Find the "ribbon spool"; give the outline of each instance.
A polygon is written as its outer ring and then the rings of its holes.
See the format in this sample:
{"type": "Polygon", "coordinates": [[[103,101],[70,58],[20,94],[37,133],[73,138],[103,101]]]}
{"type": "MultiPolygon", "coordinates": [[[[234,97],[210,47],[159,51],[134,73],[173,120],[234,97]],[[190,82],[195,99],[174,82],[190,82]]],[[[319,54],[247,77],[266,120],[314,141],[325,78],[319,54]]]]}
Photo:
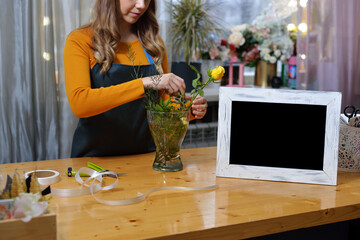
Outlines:
{"type": "Polygon", "coordinates": [[[59,172],[51,170],[38,170],[34,171],[26,172],[24,175],[25,179],[29,177],[34,174],[37,178],[40,185],[45,186],[49,185],[54,184],[60,181],[60,179],[59,172]]]}

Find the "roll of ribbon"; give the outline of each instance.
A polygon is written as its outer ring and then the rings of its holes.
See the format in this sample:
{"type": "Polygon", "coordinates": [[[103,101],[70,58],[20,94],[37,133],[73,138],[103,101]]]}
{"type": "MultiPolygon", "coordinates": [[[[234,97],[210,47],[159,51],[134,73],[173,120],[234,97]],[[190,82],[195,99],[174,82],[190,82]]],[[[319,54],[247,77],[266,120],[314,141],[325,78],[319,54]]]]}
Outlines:
{"type": "Polygon", "coordinates": [[[186,187],[172,186],[155,188],[148,190],[145,194],[139,193],[137,197],[119,200],[103,200],[96,197],[94,193],[99,190],[108,190],[112,189],[116,186],[118,182],[118,178],[116,176],[116,181],[112,184],[107,186],[101,187],[102,179],[102,175],[113,175],[117,176],[115,172],[110,171],[102,172],[97,172],[91,169],[84,167],[85,168],[80,168],[78,172],[75,176],[75,178],[83,187],[87,182],[91,181],[91,185],[89,187],[90,192],[97,202],[108,205],[124,205],[133,204],[145,200],[147,196],[153,192],[164,190],[175,190],[196,191],[200,191],[213,190],[218,188],[218,185],[214,185],[202,187],[186,187]],[[91,176],[83,182],[79,174],[79,172],[83,172],[87,173],[91,176]],[[97,179],[100,183],[93,185],[97,179]]]}
{"type": "Polygon", "coordinates": [[[59,172],[51,170],[37,170],[33,171],[27,172],[24,174],[25,179],[32,175],[35,174],[38,180],[39,184],[45,186],[49,185],[54,184],[60,181],[60,177],[59,172]]]}
{"type": "MultiPolygon", "coordinates": [[[[202,187],[185,187],[173,186],[154,188],[149,190],[144,194],[138,193],[139,196],[132,198],[117,200],[103,200],[95,196],[95,193],[100,190],[110,190],[114,188],[118,183],[117,173],[110,171],[102,172],[98,172],[92,169],[85,167],[81,167],[77,172],[75,176],[76,181],[81,185],[80,188],[74,189],[59,189],[51,188],[51,194],[55,196],[68,197],[78,196],[91,194],[97,202],[108,205],[126,205],[136,203],[145,200],[147,196],[153,192],[163,190],[183,190],[190,191],[213,190],[219,187],[218,185],[214,185],[202,187]],[[110,176],[108,175],[112,175],[117,179],[111,184],[106,186],[102,186],[102,175],[110,176]],[[90,177],[83,181],[79,174],[80,172],[88,174],[90,177]],[[95,184],[96,179],[99,183],[95,184]],[[90,185],[86,184],[91,181],[90,185]]],[[[25,177],[26,177],[35,172],[41,185],[50,185],[56,183],[60,181],[59,173],[55,171],[49,170],[39,170],[25,173],[25,177]]]]}

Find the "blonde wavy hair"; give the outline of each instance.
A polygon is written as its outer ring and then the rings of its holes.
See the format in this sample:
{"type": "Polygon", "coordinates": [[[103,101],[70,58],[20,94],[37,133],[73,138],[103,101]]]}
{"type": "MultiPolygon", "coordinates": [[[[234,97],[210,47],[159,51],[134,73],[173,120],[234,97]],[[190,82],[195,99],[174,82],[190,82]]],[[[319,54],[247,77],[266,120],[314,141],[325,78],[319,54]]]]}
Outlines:
{"type": "MultiPolygon", "coordinates": [[[[94,5],[93,12],[93,19],[89,25],[93,30],[94,33],[92,39],[93,44],[94,56],[97,62],[101,67],[100,73],[106,73],[110,68],[116,54],[121,37],[118,25],[120,10],[119,0],[97,0],[94,5]]],[[[156,17],[156,0],[151,0],[147,10],[133,26],[135,32],[141,40],[143,46],[149,54],[153,57],[155,62],[160,63],[163,61],[165,50],[164,45],[158,34],[159,30],[159,26],[156,17]]]]}

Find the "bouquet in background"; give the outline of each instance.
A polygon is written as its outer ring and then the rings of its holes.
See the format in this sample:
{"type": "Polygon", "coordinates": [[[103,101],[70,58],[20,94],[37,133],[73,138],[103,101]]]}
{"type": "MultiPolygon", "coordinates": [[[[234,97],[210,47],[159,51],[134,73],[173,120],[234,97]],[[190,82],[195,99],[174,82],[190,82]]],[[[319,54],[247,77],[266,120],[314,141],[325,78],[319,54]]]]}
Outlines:
{"type": "Polygon", "coordinates": [[[279,60],[283,62],[287,61],[290,57],[292,55],[293,49],[293,43],[289,37],[285,36],[281,36],[279,37],[273,38],[265,40],[259,47],[260,51],[260,56],[261,60],[274,64],[279,60]]]}
{"type": "Polygon", "coordinates": [[[246,66],[253,67],[257,65],[258,61],[262,60],[273,64],[280,60],[284,62],[288,60],[293,53],[294,45],[286,28],[286,25],[281,20],[274,18],[270,19],[269,17],[258,17],[253,23],[252,25],[244,24],[235,26],[231,29],[231,33],[228,38],[228,40],[222,40],[221,45],[226,47],[230,50],[228,55],[234,62],[233,58],[238,59],[242,62],[246,63],[246,66]]]}
{"type": "Polygon", "coordinates": [[[217,60],[226,61],[229,57],[229,49],[226,45],[222,44],[223,39],[221,41],[214,39],[214,44],[208,49],[203,49],[201,52],[201,59],[206,60],[217,60]]]}
{"type": "Polygon", "coordinates": [[[241,61],[246,63],[246,65],[252,67],[256,65],[260,58],[259,44],[263,41],[269,37],[269,29],[258,29],[254,27],[251,27],[247,24],[238,25],[233,27],[230,35],[226,43],[229,48],[231,57],[237,57],[241,61]]]}
{"type": "Polygon", "coordinates": [[[260,59],[269,63],[275,64],[279,60],[283,62],[287,61],[293,53],[294,44],[290,36],[285,23],[282,19],[272,16],[263,15],[259,15],[253,22],[253,28],[258,29],[266,29],[266,36],[261,42],[258,47],[260,51],[260,59]]]}

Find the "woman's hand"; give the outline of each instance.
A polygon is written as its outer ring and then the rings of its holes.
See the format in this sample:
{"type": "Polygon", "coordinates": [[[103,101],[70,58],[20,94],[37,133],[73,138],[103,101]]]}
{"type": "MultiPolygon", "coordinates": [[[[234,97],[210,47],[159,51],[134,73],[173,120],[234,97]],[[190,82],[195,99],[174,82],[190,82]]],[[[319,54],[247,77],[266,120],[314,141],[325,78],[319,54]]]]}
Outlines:
{"type": "MultiPolygon", "coordinates": [[[[207,108],[208,106],[206,98],[199,96],[197,96],[194,100],[192,105],[191,107],[191,111],[194,116],[196,119],[200,119],[204,117],[207,111],[207,108]]],[[[185,96],[185,100],[191,100],[192,96],[185,96]]]]}
{"type": "Polygon", "coordinates": [[[142,78],[143,84],[145,89],[164,90],[167,94],[172,95],[176,94],[180,91],[182,93],[184,93],[186,87],[185,82],[182,78],[179,77],[172,73],[167,73],[167,74],[151,76],[142,78]]]}

